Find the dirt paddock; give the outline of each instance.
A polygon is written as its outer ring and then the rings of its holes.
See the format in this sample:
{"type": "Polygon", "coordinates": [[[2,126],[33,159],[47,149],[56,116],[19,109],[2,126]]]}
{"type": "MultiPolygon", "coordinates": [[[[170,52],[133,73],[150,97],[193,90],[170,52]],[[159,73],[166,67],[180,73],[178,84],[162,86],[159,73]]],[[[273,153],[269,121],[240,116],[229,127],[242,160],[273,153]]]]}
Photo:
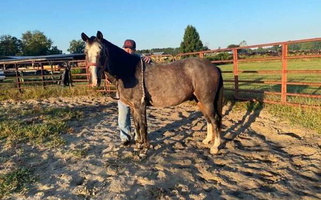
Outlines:
{"type": "Polygon", "coordinates": [[[114,199],[137,199],[141,200],[160,199],[184,199],[188,200],[213,199],[321,199],[321,136],[311,131],[291,125],[270,114],[265,110],[250,111],[235,109],[232,104],[224,107],[222,146],[219,155],[211,155],[208,148],[201,144],[206,134],[206,123],[196,106],[188,102],[175,107],[159,108],[148,108],[148,132],[153,148],[148,151],[146,157],[141,158],[134,145],[127,147],[121,146],[117,127],[117,111],[116,102],[105,98],[100,98],[80,97],[82,98],[55,98],[39,101],[31,100],[23,102],[5,102],[0,106],[23,107],[27,106],[32,107],[64,106],[80,110],[84,113],[84,118],[70,123],[73,131],[63,135],[67,145],[54,149],[35,147],[25,144],[23,153],[27,159],[13,151],[8,153],[5,149],[1,149],[0,154],[7,154],[11,156],[9,161],[1,164],[3,169],[14,164],[21,163],[34,169],[38,180],[23,194],[14,194],[4,199],[114,199]],[[75,156],[71,153],[77,151],[84,154],[80,156],[75,156]]]}

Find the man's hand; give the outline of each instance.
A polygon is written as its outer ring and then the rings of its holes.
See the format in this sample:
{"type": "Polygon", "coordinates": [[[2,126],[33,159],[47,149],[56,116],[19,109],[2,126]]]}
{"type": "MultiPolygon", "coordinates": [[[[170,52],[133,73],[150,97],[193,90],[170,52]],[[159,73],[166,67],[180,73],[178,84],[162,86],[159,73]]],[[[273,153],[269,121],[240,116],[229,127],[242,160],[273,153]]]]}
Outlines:
{"type": "Polygon", "coordinates": [[[142,60],[146,63],[151,63],[152,61],[150,57],[146,56],[142,56],[142,60]]]}

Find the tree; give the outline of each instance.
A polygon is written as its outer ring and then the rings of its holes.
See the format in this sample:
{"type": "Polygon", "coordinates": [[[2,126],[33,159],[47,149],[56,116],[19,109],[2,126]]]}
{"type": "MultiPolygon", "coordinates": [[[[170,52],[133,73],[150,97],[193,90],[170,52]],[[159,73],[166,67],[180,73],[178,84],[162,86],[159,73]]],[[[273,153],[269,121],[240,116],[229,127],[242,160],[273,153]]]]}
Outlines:
{"type": "Polygon", "coordinates": [[[184,53],[189,52],[193,52],[200,51],[204,50],[203,44],[201,40],[200,39],[199,33],[197,32],[196,28],[189,24],[185,30],[184,36],[180,46],[180,52],[184,53]]]}
{"type": "Polygon", "coordinates": [[[27,33],[22,34],[22,54],[26,56],[49,55],[52,43],[52,40],[46,37],[43,32],[37,31],[30,32],[32,31],[30,31],[25,32],[27,33]]]}
{"type": "Polygon", "coordinates": [[[13,37],[9,35],[4,35],[0,37],[0,55],[3,56],[11,56],[20,55],[21,53],[21,47],[22,45],[21,40],[20,40],[15,37],[13,37]]]}
{"type": "Polygon", "coordinates": [[[240,45],[232,44],[231,44],[226,47],[228,48],[236,48],[240,47],[240,45]]]}
{"type": "Polygon", "coordinates": [[[275,46],[271,47],[271,51],[272,51],[276,52],[281,51],[282,48],[281,45],[273,45],[275,46]]]}
{"type": "Polygon", "coordinates": [[[239,46],[241,47],[248,46],[246,41],[244,40],[241,42],[240,42],[239,46]]]}
{"type": "Polygon", "coordinates": [[[58,46],[52,46],[51,49],[50,49],[48,54],[52,54],[50,55],[55,54],[62,54],[62,50],[60,50],[56,47],[58,46]]]}
{"type": "Polygon", "coordinates": [[[315,41],[314,44],[314,48],[313,46],[314,50],[321,50],[321,41],[315,41]]]}
{"type": "Polygon", "coordinates": [[[82,40],[72,40],[70,43],[69,49],[66,51],[69,51],[71,53],[83,53],[85,48],[85,42],[82,40]]]}

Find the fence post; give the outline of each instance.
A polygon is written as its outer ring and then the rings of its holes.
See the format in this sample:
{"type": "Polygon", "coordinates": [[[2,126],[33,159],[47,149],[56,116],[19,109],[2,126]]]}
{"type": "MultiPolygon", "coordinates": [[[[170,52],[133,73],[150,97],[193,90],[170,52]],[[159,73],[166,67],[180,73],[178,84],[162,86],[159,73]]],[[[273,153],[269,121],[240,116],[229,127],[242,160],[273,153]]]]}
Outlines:
{"type": "Polygon", "coordinates": [[[88,85],[86,86],[90,87],[91,85],[91,79],[89,69],[87,59],[85,62],[85,68],[86,72],[87,80],[88,85]]]}
{"type": "Polygon", "coordinates": [[[288,44],[284,43],[282,45],[282,71],[281,88],[281,103],[286,103],[287,101],[287,58],[288,44]]]}
{"type": "Polygon", "coordinates": [[[234,95],[235,99],[238,99],[239,97],[239,84],[238,80],[239,76],[238,71],[238,56],[237,49],[235,48],[232,50],[233,54],[233,67],[234,83],[234,90],[235,88],[234,95]]]}
{"type": "Polygon", "coordinates": [[[45,90],[46,87],[44,73],[44,68],[42,63],[40,63],[41,67],[41,78],[43,87],[45,90]]]}
{"type": "Polygon", "coordinates": [[[199,58],[204,58],[204,53],[203,52],[199,52],[199,58]]]}
{"type": "Polygon", "coordinates": [[[20,93],[22,93],[21,82],[20,78],[19,71],[17,64],[18,63],[13,64],[15,65],[16,79],[16,81],[17,87],[20,93]]]}

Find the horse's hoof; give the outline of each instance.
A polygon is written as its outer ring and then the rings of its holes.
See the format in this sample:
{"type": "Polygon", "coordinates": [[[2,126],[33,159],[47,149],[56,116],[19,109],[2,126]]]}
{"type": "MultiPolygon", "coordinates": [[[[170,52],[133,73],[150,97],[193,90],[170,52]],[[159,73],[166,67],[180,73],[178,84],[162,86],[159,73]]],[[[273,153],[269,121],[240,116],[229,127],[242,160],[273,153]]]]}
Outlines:
{"type": "Polygon", "coordinates": [[[141,153],[139,155],[140,160],[141,159],[143,159],[147,157],[147,153],[145,152],[141,153]]]}
{"type": "Polygon", "coordinates": [[[214,155],[217,154],[218,154],[219,150],[217,147],[211,147],[210,149],[210,153],[214,155]]]}
{"type": "Polygon", "coordinates": [[[138,143],[136,143],[136,149],[142,149],[143,148],[142,144],[138,143]]]}
{"type": "Polygon", "coordinates": [[[144,147],[147,149],[149,149],[151,145],[150,145],[149,141],[148,143],[144,143],[144,147]]]}
{"type": "Polygon", "coordinates": [[[126,141],[122,141],[122,145],[125,146],[129,146],[130,145],[130,141],[128,140],[124,140],[126,141]]]}
{"type": "Polygon", "coordinates": [[[143,158],[147,156],[148,149],[142,149],[139,154],[140,157],[143,158]]]}
{"type": "Polygon", "coordinates": [[[212,141],[209,139],[205,139],[201,142],[206,145],[210,143],[212,141]]]}
{"type": "Polygon", "coordinates": [[[143,144],[144,142],[140,140],[135,140],[135,144],[143,144]]]}

